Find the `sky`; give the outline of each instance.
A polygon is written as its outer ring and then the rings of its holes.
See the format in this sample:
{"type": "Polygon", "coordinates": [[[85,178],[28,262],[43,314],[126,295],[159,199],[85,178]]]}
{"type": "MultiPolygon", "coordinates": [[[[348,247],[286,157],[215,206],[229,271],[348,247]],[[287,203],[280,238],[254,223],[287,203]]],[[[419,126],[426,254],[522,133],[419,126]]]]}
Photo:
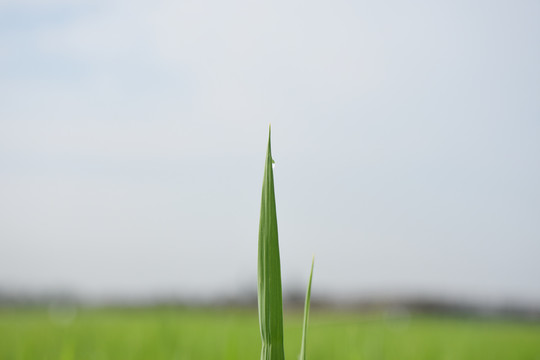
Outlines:
{"type": "Polygon", "coordinates": [[[69,291],[86,298],[180,296],[216,297],[256,291],[256,256],[262,177],[269,126],[271,122],[283,283],[286,290],[305,288],[312,254],[315,258],[313,297],[390,295],[409,296],[442,296],[498,303],[511,301],[540,303],[540,1],[301,1],[136,1],[0,0],[0,290],[36,292],[69,291]]]}

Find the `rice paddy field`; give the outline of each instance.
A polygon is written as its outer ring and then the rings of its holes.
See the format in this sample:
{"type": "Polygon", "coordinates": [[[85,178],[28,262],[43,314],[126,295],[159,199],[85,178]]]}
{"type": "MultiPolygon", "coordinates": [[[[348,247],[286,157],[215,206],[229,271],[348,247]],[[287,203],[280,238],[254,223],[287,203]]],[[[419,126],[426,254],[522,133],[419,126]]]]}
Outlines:
{"type": "MultiPolygon", "coordinates": [[[[148,360],[167,359],[260,359],[261,343],[256,310],[154,308],[148,309],[89,309],[62,311],[42,309],[0,309],[0,360],[42,359],[68,360],[73,359],[103,360],[142,359],[148,360]]],[[[308,333],[307,360],[356,359],[420,360],[424,359],[517,360],[540,360],[540,324],[530,322],[484,320],[460,318],[373,314],[369,315],[352,313],[315,310],[311,315],[308,333]]],[[[284,313],[285,353],[287,359],[298,359],[302,329],[302,313],[284,313]]]]}

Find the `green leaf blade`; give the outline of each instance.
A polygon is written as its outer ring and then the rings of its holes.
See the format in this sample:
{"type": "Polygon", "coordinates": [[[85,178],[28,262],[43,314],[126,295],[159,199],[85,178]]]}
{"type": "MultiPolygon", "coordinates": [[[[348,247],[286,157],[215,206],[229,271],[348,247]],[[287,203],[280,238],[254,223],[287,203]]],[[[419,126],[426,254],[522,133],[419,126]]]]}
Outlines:
{"type": "Polygon", "coordinates": [[[313,273],[314,263],[314,256],[312,261],[310,274],[308,284],[305,301],[303,326],[302,339],[301,350],[299,360],[306,360],[306,351],[307,331],[310,305],[311,289],[313,273]]]}
{"type": "Polygon", "coordinates": [[[259,231],[258,254],[258,300],[259,320],[262,343],[261,360],[284,360],[283,336],[283,316],[282,293],[279,249],[276,206],[275,199],[270,132],[269,130],[268,145],[263,182],[259,231]]]}

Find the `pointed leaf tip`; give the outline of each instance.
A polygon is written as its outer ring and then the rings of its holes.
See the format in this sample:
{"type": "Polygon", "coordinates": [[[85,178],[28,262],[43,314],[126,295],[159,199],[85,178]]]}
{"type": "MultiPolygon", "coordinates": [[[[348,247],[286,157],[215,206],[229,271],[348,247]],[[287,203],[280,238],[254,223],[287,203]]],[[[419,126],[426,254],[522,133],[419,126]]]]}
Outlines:
{"type": "Polygon", "coordinates": [[[310,305],[311,291],[314,263],[314,255],[312,261],[308,284],[306,294],[304,309],[304,316],[303,325],[302,338],[301,349],[299,359],[302,360],[306,360],[306,351],[307,333],[309,314],[310,305]]]}
{"type": "Polygon", "coordinates": [[[261,200],[261,210],[259,226],[258,261],[258,301],[260,332],[262,341],[261,360],[284,360],[283,337],[283,310],[282,299],[281,276],[277,222],[272,164],[270,133],[270,128],[261,200]]]}

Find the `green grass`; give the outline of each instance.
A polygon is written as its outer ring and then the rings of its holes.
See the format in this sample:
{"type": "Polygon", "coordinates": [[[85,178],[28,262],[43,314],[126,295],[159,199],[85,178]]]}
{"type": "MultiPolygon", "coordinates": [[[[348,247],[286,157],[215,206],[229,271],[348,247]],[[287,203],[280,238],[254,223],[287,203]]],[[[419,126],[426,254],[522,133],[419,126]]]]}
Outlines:
{"type": "MultiPolygon", "coordinates": [[[[217,310],[142,309],[138,310],[83,310],[78,312],[72,323],[54,323],[47,310],[0,310],[0,360],[43,359],[67,360],[72,359],[113,359],[117,360],[130,359],[201,359],[256,359],[260,357],[260,337],[257,312],[249,310],[217,310]]],[[[342,313],[323,313],[319,310],[311,314],[307,350],[310,360],[347,359],[370,359],[421,360],[426,359],[499,360],[540,360],[540,324],[470,320],[445,318],[416,317],[399,319],[376,315],[366,316],[342,313]]],[[[302,333],[302,313],[285,313],[284,324],[285,357],[296,360],[302,333]]]]}
{"type": "MultiPolygon", "coordinates": [[[[283,325],[283,312],[280,255],[279,248],[273,169],[274,162],[271,150],[271,130],[269,126],[269,133],[262,190],[259,229],[258,254],[258,285],[257,289],[259,324],[262,345],[261,352],[261,360],[285,360],[283,325]]],[[[299,360],[306,360],[306,345],[311,289],[314,261],[313,259],[306,294],[302,332],[299,360]]]]}
{"type": "Polygon", "coordinates": [[[261,353],[261,360],[284,360],[283,329],[283,316],[281,272],[278,237],[278,230],[274,186],[273,166],[274,162],[271,153],[271,141],[269,128],[269,134],[262,189],[258,247],[258,303],[260,331],[262,344],[261,353]]]}
{"type": "Polygon", "coordinates": [[[300,353],[299,360],[306,360],[307,337],[309,318],[310,303],[311,295],[311,288],[313,275],[314,261],[314,256],[312,262],[309,279],[306,294],[304,308],[304,312],[302,332],[302,338],[301,349],[300,353]]]}

